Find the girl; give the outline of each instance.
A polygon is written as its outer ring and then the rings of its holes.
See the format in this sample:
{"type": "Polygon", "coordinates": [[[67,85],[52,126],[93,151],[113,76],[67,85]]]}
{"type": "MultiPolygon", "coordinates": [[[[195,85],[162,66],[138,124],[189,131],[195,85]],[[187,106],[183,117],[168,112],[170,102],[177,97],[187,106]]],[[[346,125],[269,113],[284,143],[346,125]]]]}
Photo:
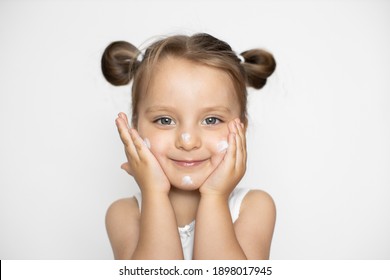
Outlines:
{"type": "Polygon", "coordinates": [[[114,42],[107,47],[102,58],[102,70],[106,79],[113,85],[125,85],[132,81],[132,109],[131,128],[125,113],[119,113],[116,123],[128,161],[120,166],[135,179],[142,193],[114,202],[107,211],[106,222],[107,231],[116,259],[268,259],[275,221],[275,208],[272,198],[261,190],[235,189],[246,171],[246,144],[245,133],[247,125],[246,85],[259,89],[265,85],[267,77],[273,73],[276,64],[272,55],[264,50],[254,49],[242,53],[242,60],[234,53],[228,44],[207,34],[196,34],[192,36],[172,36],[155,42],[147,48],[143,57],[137,48],[126,42],[114,42]]]}

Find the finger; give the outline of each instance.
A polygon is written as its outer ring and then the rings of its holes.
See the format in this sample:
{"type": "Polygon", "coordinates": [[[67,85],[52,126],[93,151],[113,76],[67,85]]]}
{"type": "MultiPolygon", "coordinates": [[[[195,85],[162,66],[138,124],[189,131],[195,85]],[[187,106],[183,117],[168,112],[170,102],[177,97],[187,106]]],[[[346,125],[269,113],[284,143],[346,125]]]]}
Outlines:
{"type": "Polygon", "coordinates": [[[133,142],[135,147],[136,147],[137,151],[139,154],[144,152],[147,147],[147,145],[144,140],[143,140],[135,129],[130,129],[130,134],[132,141],[133,142]]]}
{"type": "Polygon", "coordinates": [[[228,140],[228,146],[224,159],[225,162],[232,164],[233,167],[235,164],[237,153],[237,147],[236,138],[237,130],[234,124],[234,121],[233,121],[228,124],[229,131],[228,140]]]}
{"type": "Polygon", "coordinates": [[[234,135],[235,145],[236,143],[235,155],[233,165],[234,170],[240,172],[244,169],[245,169],[246,161],[246,154],[244,146],[245,145],[244,140],[244,136],[241,125],[240,124],[240,119],[236,119],[229,123],[229,129],[234,135]]]}
{"type": "Polygon", "coordinates": [[[237,131],[238,131],[237,136],[237,164],[245,164],[246,160],[246,139],[243,126],[243,125],[238,118],[235,123],[237,131]]]}
{"type": "Polygon", "coordinates": [[[240,136],[243,146],[244,149],[246,149],[246,130],[244,125],[238,118],[237,120],[237,126],[238,132],[240,136]]]}
{"type": "Polygon", "coordinates": [[[235,138],[237,145],[236,152],[235,171],[241,172],[245,167],[245,155],[244,151],[242,147],[242,143],[241,138],[238,133],[237,135],[236,133],[235,138]]]}
{"type": "Polygon", "coordinates": [[[125,147],[125,151],[129,161],[129,157],[131,158],[138,159],[139,157],[130,134],[126,124],[124,120],[120,117],[116,118],[116,123],[120,137],[125,147]]]}
{"type": "Polygon", "coordinates": [[[127,115],[125,113],[121,112],[117,115],[120,117],[124,120],[128,128],[129,130],[131,126],[130,126],[127,115]]]}
{"type": "Polygon", "coordinates": [[[124,120],[120,117],[118,117],[115,121],[118,131],[119,134],[122,141],[125,146],[128,146],[132,141],[131,142],[131,137],[126,124],[125,120],[124,120]]]}
{"type": "Polygon", "coordinates": [[[121,169],[125,170],[129,175],[133,176],[133,174],[130,164],[127,162],[126,162],[121,165],[121,169]]]}

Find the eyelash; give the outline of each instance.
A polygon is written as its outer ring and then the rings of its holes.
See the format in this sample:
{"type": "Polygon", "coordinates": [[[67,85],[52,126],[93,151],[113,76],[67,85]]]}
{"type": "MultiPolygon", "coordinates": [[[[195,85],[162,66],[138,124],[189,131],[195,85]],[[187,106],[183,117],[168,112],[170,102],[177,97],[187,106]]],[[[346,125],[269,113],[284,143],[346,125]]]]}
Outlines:
{"type": "Polygon", "coordinates": [[[163,126],[167,126],[174,125],[175,124],[172,118],[166,117],[161,117],[157,119],[153,121],[153,122],[163,126]],[[168,121],[170,122],[169,124],[165,124],[161,122],[164,120],[164,121],[168,121]],[[173,121],[173,124],[172,123],[173,121]]]}
{"type": "Polygon", "coordinates": [[[222,120],[216,117],[208,117],[203,120],[205,121],[202,121],[202,124],[207,125],[215,125],[219,124],[223,122],[222,120]],[[207,124],[207,120],[210,120],[211,118],[214,122],[215,120],[215,123],[207,124]]]}
{"type": "MultiPolygon", "coordinates": [[[[162,117],[155,119],[153,122],[162,126],[169,126],[174,125],[176,124],[172,118],[168,117],[162,117]],[[163,121],[170,122],[168,123],[163,123],[163,121]]],[[[202,121],[202,125],[212,126],[213,125],[217,125],[224,122],[219,118],[215,117],[207,117],[202,121]],[[207,123],[207,121],[213,120],[213,123],[207,123]]]]}

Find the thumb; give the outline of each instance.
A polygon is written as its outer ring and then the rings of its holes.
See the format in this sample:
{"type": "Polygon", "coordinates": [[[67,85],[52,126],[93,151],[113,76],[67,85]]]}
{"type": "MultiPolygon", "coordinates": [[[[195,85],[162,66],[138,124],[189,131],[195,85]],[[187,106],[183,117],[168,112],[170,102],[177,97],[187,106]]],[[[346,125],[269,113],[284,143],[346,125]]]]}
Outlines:
{"type": "Polygon", "coordinates": [[[129,175],[133,176],[132,171],[130,167],[130,164],[127,162],[126,162],[121,165],[121,169],[125,170],[129,175]]]}

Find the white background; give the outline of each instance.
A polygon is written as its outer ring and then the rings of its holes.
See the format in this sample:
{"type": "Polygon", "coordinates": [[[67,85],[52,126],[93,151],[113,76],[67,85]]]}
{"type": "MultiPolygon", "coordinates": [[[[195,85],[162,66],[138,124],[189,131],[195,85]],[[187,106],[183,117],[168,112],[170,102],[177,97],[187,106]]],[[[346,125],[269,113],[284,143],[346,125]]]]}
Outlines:
{"type": "Polygon", "coordinates": [[[113,40],[127,40],[138,46],[143,46],[156,36],[168,34],[206,32],[226,41],[238,52],[257,46],[272,51],[278,62],[277,70],[262,91],[250,90],[249,105],[250,123],[248,135],[248,173],[239,187],[261,188],[272,195],[277,205],[278,215],[271,255],[271,259],[390,259],[390,37],[390,2],[386,1],[90,1],[0,1],[0,259],[112,259],[112,254],[104,224],[105,210],[115,200],[139,191],[132,178],[118,167],[126,159],[113,121],[119,111],[130,112],[130,86],[112,87],[103,79],[100,69],[101,55],[105,47],[113,40]]]}

